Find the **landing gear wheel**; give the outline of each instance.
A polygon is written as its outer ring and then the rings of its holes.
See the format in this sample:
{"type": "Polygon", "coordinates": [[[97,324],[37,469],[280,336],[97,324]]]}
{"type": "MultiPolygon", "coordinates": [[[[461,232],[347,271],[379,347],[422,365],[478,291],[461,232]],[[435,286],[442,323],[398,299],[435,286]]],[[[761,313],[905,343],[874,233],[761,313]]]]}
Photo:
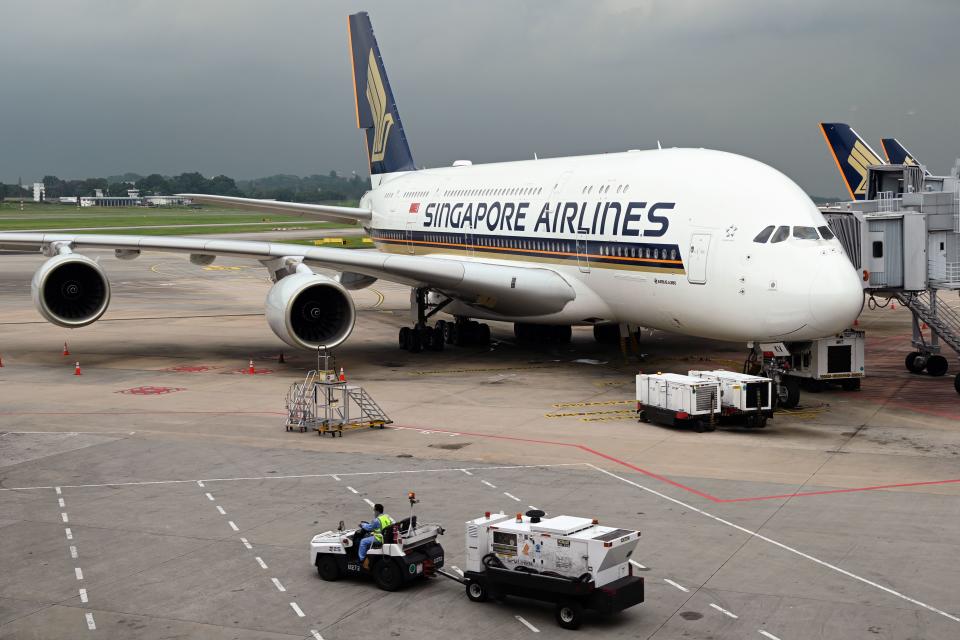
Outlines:
{"type": "Polygon", "coordinates": [[[955,379],[954,386],[957,393],[960,394],[960,373],[958,373],[955,377],[955,379]]]}
{"type": "Polygon", "coordinates": [[[935,377],[939,377],[945,375],[949,367],[948,362],[943,356],[937,355],[932,355],[927,359],[926,368],[928,374],[935,377]]]}
{"type": "Polygon", "coordinates": [[[443,327],[444,337],[446,344],[451,345],[455,344],[456,340],[456,323],[442,321],[443,323],[443,327]]]}
{"type": "Polygon", "coordinates": [[[403,350],[409,350],[411,328],[407,327],[402,327],[399,331],[398,338],[399,348],[403,350]]]}
{"type": "Polygon", "coordinates": [[[478,340],[479,346],[489,346],[491,339],[491,334],[489,325],[484,323],[479,325],[478,334],[478,340]]]}
{"type": "Polygon", "coordinates": [[[602,344],[616,345],[619,341],[620,335],[619,324],[598,324],[593,326],[593,332],[595,341],[602,344]]]}
{"type": "Polygon", "coordinates": [[[905,359],[905,365],[908,371],[912,373],[918,374],[922,372],[926,363],[925,359],[920,352],[910,352],[905,359]]]}
{"type": "Polygon", "coordinates": [[[579,628],[581,624],[583,615],[583,608],[580,603],[573,601],[561,601],[556,606],[555,611],[555,615],[558,625],[565,629],[571,630],[575,630],[579,628]]]}
{"type": "Polygon", "coordinates": [[[480,582],[471,580],[466,583],[466,592],[468,599],[474,602],[484,602],[488,600],[489,596],[488,589],[480,582]]]}
{"type": "Polygon", "coordinates": [[[337,562],[332,556],[321,556],[317,563],[317,569],[320,578],[326,581],[336,581],[342,576],[337,562]]]}
{"type": "Polygon", "coordinates": [[[381,559],[373,569],[373,573],[374,581],[380,589],[387,591],[395,591],[402,585],[402,576],[399,568],[392,559],[381,559]]]}
{"type": "Polygon", "coordinates": [[[431,331],[431,350],[436,351],[443,351],[445,342],[444,328],[438,324],[431,331]]]}
{"type": "Polygon", "coordinates": [[[861,380],[858,378],[853,378],[851,379],[846,379],[841,382],[841,388],[845,391],[851,392],[854,391],[859,391],[861,387],[861,380]]]}
{"type": "Polygon", "coordinates": [[[784,378],[782,382],[777,389],[778,397],[780,406],[787,409],[794,409],[799,403],[800,391],[799,382],[796,378],[788,376],[784,378]]]}
{"type": "Polygon", "coordinates": [[[415,329],[410,329],[408,345],[408,350],[412,353],[417,353],[421,352],[423,348],[422,335],[421,333],[415,329]]]}

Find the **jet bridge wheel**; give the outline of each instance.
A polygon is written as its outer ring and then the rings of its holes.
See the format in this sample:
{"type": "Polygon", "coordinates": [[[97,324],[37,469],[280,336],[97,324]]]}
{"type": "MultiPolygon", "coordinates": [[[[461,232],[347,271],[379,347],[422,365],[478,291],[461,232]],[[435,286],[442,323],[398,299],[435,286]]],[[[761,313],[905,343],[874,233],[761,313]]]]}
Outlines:
{"type": "Polygon", "coordinates": [[[571,600],[558,602],[555,609],[555,615],[557,623],[564,629],[575,630],[579,628],[582,622],[583,614],[583,606],[578,602],[571,600]]]}

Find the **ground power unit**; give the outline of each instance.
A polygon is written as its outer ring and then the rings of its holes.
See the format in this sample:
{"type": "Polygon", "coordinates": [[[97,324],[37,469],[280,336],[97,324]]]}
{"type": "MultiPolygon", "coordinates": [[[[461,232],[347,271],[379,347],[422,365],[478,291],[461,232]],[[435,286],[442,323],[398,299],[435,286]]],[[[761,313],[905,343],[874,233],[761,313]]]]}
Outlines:
{"type": "Polygon", "coordinates": [[[720,391],[721,413],[721,422],[742,423],[749,427],[764,428],[767,420],[773,417],[773,381],[769,378],[724,370],[702,371],[690,370],[688,376],[718,383],[720,391]]]}
{"type": "Polygon", "coordinates": [[[690,426],[698,432],[713,430],[716,421],[721,412],[719,383],[717,381],[670,373],[636,375],[636,395],[638,416],[641,422],[652,422],[677,426],[690,426]]]}
{"type": "Polygon", "coordinates": [[[594,519],[562,515],[548,518],[538,509],[514,516],[488,513],[466,523],[466,569],[463,578],[468,599],[477,602],[514,596],[555,603],[556,620],[561,627],[575,629],[579,627],[586,609],[605,614],[612,614],[644,601],[644,579],[634,575],[630,561],[639,541],[640,531],[603,526],[594,519]]]}

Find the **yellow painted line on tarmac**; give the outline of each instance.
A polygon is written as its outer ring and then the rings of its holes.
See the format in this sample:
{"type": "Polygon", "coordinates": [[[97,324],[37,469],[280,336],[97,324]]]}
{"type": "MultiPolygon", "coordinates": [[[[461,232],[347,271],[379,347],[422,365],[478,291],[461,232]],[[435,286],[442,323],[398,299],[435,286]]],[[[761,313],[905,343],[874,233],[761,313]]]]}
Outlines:
{"type": "Polygon", "coordinates": [[[378,298],[377,302],[373,304],[370,308],[375,309],[379,308],[385,301],[385,297],[383,293],[376,289],[370,288],[369,290],[377,296],[378,298]]]}
{"type": "Polygon", "coordinates": [[[555,408],[583,407],[594,406],[607,406],[625,404],[634,404],[636,400],[614,400],[610,401],[587,401],[581,402],[559,403],[551,404],[555,408]]]}
{"type": "Polygon", "coordinates": [[[250,267],[242,266],[227,266],[214,265],[202,267],[203,270],[208,271],[239,271],[250,267]]]}
{"type": "Polygon", "coordinates": [[[625,415],[619,416],[590,417],[582,417],[578,420],[585,422],[601,422],[614,421],[625,420],[629,419],[633,421],[634,417],[625,415]]]}
{"type": "Polygon", "coordinates": [[[508,367],[474,368],[466,369],[429,370],[419,371],[408,371],[409,374],[422,376],[435,375],[458,374],[476,373],[497,372],[540,369],[549,369],[554,367],[546,365],[536,365],[534,366],[508,367]]]}
{"type": "Polygon", "coordinates": [[[600,411],[552,413],[544,414],[544,417],[549,418],[578,417],[585,416],[616,415],[620,415],[620,416],[637,413],[632,409],[627,410],[614,410],[600,411]]]}
{"type": "Polygon", "coordinates": [[[152,272],[160,274],[161,272],[159,269],[160,263],[150,266],[149,270],[152,272]]]}

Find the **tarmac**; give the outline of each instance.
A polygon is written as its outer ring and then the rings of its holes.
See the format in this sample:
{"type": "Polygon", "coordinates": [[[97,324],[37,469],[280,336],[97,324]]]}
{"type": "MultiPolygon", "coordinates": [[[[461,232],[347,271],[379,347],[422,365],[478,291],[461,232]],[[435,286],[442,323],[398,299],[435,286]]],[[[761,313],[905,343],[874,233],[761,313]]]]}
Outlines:
{"type": "Polygon", "coordinates": [[[899,309],[865,310],[859,324],[868,334],[867,376],[862,391],[804,394],[799,409],[779,414],[764,430],[727,428],[704,434],[636,422],[633,385],[636,372],[740,367],[746,348],[656,332],[642,336],[640,360],[594,342],[589,329],[575,329],[571,345],[533,348],[516,344],[510,326],[493,324],[493,346],[411,354],[396,349],[397,329],[409,321],[409,291],[383,281],[355,293],[359,316],[353,336],[334,354],[351,382],[363,385],[395,421],[387,430],[354,430],[337,439],[284,430],[284,394],[314,363],[313,353],[294,351],[272,335],[263,317],[263,300],[270,284],[260,267],[232,259],[197,268],[183,256],[148,254],[129,262],[99,254],[114,287],[111,309],[91,327],[70,331],[47,324],[31,306],[29,284],[41,256],[4,255],[0,284],[0,638],[353,638],[375,634],[392,637],[532,638],[534,633],[561,635],[549,606],[521,600],[480,604],[468,601],[460,585],[439,577],[391,594],[363,581],[322,582],[309,562],[308,541],[317,532],[370,517],[367,501],[382,502],[396,518],[408,516],[407,491],[417,491],[419,519],[443,523],[446,564],[463,567],[463,522],[487,511],[517,512],[537,507],[550,513],[595,517],[605,524],[642,531],[634,570],[646,578],[646,602],[610,618],[589,617],[580,633],[598,638],[945,639],[960,637],[960,529],[960,402],[951,379],[907,374],[902,361],[909,348],[909,312],[899,309]],[[257,375],[241,374],[253,358],[257,375]]]}

